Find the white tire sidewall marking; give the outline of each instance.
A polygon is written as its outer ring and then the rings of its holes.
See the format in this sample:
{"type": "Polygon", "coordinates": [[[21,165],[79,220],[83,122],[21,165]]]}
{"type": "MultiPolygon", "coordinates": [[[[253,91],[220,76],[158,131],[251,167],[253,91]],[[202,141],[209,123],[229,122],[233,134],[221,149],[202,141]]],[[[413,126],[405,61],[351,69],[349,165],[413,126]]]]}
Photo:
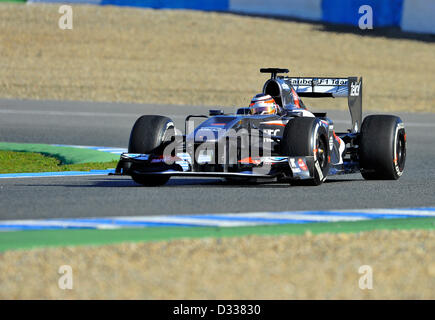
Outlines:
{"type": "MultiPolygon", "coordinates": [[[[401,172],[398,164],[398,159],[394,162],[395,157],[396,159],[397,151],[397,140],[399,136],[399,131],[402,129],[404,129],[404,125],[403,122],[399,122],[396,126],[394,142],[394,150],[393,157],[394,167],[396,172],[398,176],[400,176],[404,173],[403,172],[402,170],[401,172]]],[[[406,140],[405,142],[405,150],[406,148],[406,140]]]]}
{"type": "Polygon", "coordinates": [[[314,152],[314,148],[317,147],[316,141],[317,137],[317,134],[320,126],[319,123],[317,123],[312,136],[312,141],[314,160],[314,166],[319,176],[320,181],[324,182],[323,181],[326,179],[326,176],[324,176],[321,168],[319,164],[319,162],[317,158],[317,154],[318,153],[314,152]]]}

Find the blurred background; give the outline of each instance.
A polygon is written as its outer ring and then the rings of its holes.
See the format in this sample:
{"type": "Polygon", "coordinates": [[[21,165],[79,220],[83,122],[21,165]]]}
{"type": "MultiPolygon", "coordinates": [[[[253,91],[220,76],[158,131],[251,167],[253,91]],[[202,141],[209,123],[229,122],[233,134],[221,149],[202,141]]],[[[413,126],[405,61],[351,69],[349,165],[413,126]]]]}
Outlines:
{"type": "MultiPolygon", "coordinates": [[[[261,90],[268,75],[259,73],[261,67],[289,68],[291,76],[362,76],[364,80],[363,111],[400,114],[406,123],[410,147],[406,173],[397,184],[379,181],[363,183],[359,175],[351,179],[334,179],[319,189],[266,185],[254,186],[178,180],[163,188],[139,188],[129,178],[101,177],[3,179],[0,187],[1,219],[21,219],[87,217],[118,215],[143,215],[188,213],[331,209],[360,207],[433,206],[434,170],[430,159],[434,159],[433,136],[435,101],[435,0],[94,0],[44,1],[0,0],[0,141],[12,142],[53,143],[126,148],[133,121],[141,114],[164,114],[182,121],[186,114],[224,107],[247,107],[252,97],[261,90]],[[63,29],[58,26],[65,13],[58,10],[68,2],[72,9],[71,29],[63,29]]],[[[188,239],[143,243],[127,243],[101,246],[47,248],[0,252],[0,299],[29,298],[104,298],[289,299],[365,299],[434,299],[435,267],[433,221],[414,230],[384,230],[356,233],[333,233],[286,236],[188,239]],[[58,289],[58,266],[71,263],[78,278],[73,291],[67,292],[58,289]],[[358,289],[358,267],[371,264],[375,271],[375,290],[369,292],[358,289]]],[[[345,126],[348,116],[346,99],[303,99],[310,110],[326,111],[345,126]]],[[[26,239],[19,233],[10,244],[19,246],[26,239]]],[[[52,241],[67,245],[63,231],[52,241]]],[[[15,172],[19,162],[3,157],[15,172]]],[[[44,172],[48,170],[45,162],[40,162],[44,172]]]]}
{"type": "MultiPolygon", "coordinates": [[[[0,64],[2,71],[0,78],[0,98],[8,98],[181,104],[215,106],[246,106],[253,95],[261,90],[266,76],[259,73],[261,67],[288,67],[292,76],[364,76],[364,110],[435,111],[435,45],[435,0],[274,0],[270,1],[244,0],[69,0],[73,10],[73,30],[61,30],[58,25],[60,3],[55,0],[35,0],[16,3],[0,0],[0,64]],[[360,29],[357,24],[363,15],[359,9],[362,5],[370,5],[373,13],[373,29],[360,29]]],[[[316,109],[346,108],[345,101],[312,101],[305,102],[316,109]]]]}

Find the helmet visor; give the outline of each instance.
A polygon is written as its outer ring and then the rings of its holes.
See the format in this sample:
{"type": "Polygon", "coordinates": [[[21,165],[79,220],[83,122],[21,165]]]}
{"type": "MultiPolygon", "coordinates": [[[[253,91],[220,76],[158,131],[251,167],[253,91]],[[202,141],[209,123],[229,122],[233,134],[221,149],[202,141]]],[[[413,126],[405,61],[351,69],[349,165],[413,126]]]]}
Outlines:
{"type": "Polygon", "coordinates": [[[260,114],[258,115],[265,114],[270,114],[274,113],[275,109],[273,104],[264,104],[258,105],[260,104],[254,104],[254,105],[250,107],[252,115],[253,114],[260,114]]]}

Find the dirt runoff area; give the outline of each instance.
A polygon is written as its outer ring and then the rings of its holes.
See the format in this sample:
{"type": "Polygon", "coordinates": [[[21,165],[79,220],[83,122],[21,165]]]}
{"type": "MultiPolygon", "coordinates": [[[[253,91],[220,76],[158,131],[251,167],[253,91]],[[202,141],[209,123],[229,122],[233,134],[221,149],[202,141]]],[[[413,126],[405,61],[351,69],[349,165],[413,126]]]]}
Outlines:
{"type": "MultiPolygon", "coordinates": [[[[435,43],[433,37],[419,38],[392,36],[372,36],[374,30],[359,34],[355,32],[337,32],[345,29],[331,29],[318,24],[301,23],[230,14],[175,10],[150,10],[103,6],[73,6],[73,30],[62,30],[57,26],[60,16],[59,5],[33,5],[0,3],[0,98],[15,98],[183,104],[217,106],[247,106],[251,97],[260,91],[267,76],[259,74],[259,67],[286,67],[291,69],[291,74],[297,76],[364,76],[364,108],[382,111],[402,110],[435,112],[435,43]]],[[[316,108],[346,108],[346,99],[312,100],[306,103],[316,108]]]]}
{"type": "Polygon", "coordinates": [[[0,254],[0,299],[103,299],[326,299],[435,299],[435,233],[431,231],[410,230],[404,231],[375,231],[358,233],[326,234],[307,234],[296,236],[254,236],[235,238],[180,240],[144,243],[129,243],[98,247],[73,247],[42,249],[27,251],[11,251],[0,254]],[[60,290],[58,284],[61,276],[58,271],[61,265],[69,265],[72,269],[72,290],[60,290]]]}
{"type": "MultiPolygon", "coordinates": [[[[59,5],[25,5],[0,3],[0,98],[112,101],[203,105],[246,106],[253,95],[259,91],[267,76],[259,74],[259,67],[289,67],[295,76],[364,76],[364,108],[382,111],[402,110],[435,112],[435,42],[407,38],[363,36],[351,32],[337,33],[318,25],[228,14],[170,10],[161,11],[113,7],[73,6],[73,30],[62,30],[58,28],[59,5]]],[[[0,252],[0,299],[84,299],[88,298],[167,299],[392,299],[435,299],[435,232],[416,231],[377,231],[352,234],[329,234],[273,237],[253,236],[238,238],[179,240],[163,242],[124,244],[96,247],[72,247],[0,252]],[[59,290],[59,268],[62,264],[71,266],[73,273],[73,290],[59,290]],[[369,265],[373,273],[373,289],[359,289],[360,276],[359,267],[369,265]]],[[[331,99],[325,103],[323,99],[307,102],[317,108],[347,108],[345,99],[331,99]]]]}

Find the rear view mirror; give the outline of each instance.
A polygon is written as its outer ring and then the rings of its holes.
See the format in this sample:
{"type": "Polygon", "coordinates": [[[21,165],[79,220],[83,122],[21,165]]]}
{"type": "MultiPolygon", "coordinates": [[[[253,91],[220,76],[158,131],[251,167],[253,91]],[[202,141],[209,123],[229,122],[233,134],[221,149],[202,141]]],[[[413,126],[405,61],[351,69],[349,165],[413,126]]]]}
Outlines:
{"type": "Polygon", "coordinates": [[[239,108],[236,113],[239,115],[249,115],[250,113],[250,108],[239,108]]]}
{"type": "Polygon", "coordinates": [[[224,115],[224,111],[223,110],[211,109],[213,110],[209,110],[209,115],[211,116],[224,115]]]}

